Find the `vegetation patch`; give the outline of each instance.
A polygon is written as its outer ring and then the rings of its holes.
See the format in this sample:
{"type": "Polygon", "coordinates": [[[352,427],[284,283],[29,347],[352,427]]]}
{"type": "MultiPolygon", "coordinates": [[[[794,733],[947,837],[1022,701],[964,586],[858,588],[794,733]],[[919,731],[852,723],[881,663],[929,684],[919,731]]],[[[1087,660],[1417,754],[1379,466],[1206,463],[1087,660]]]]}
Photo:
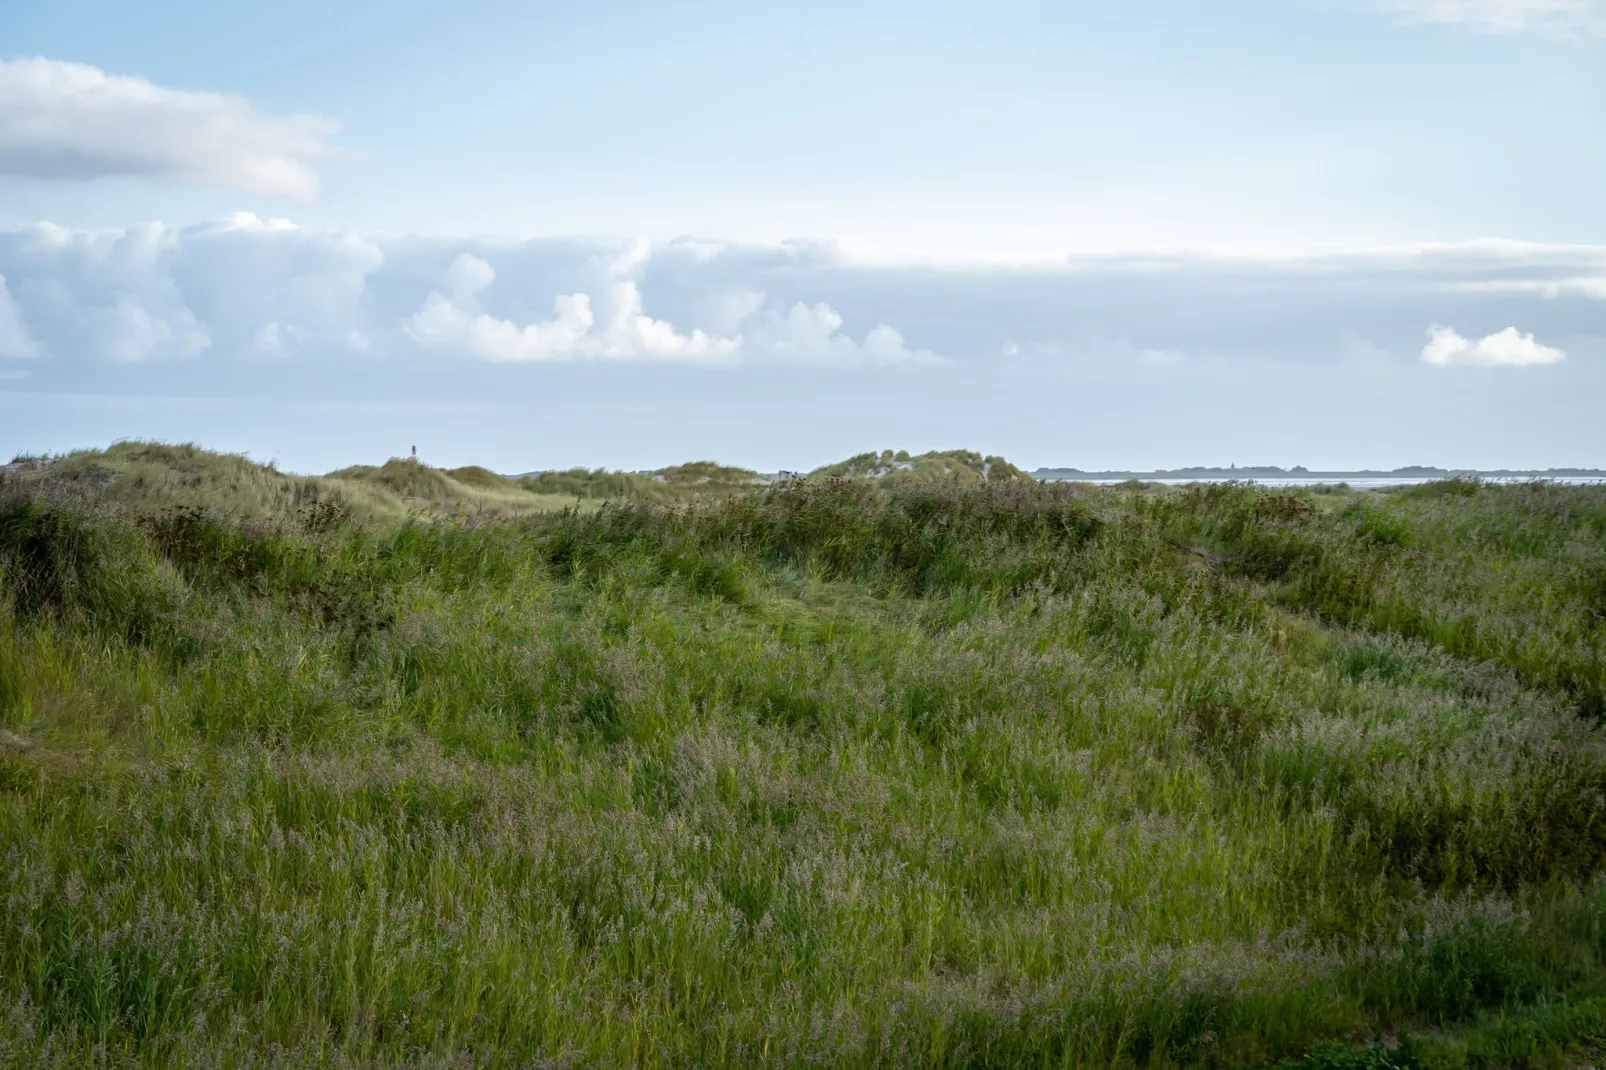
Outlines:
{"type": "Polygon", "coordinates": [[[704,462],[647,474],[575,472],[516,478],[402,461],[305,478],[187,446],[131,443],[9,469],[0,488],[0,1066],[773,1065],[1460,1067],[1579,1065],[1598,1059],[1606,1030],[1605,490],[1453,481],[1396,493],[1038,484],[979,454],[869,454],[813,475],[774,481],[704,462]]]}

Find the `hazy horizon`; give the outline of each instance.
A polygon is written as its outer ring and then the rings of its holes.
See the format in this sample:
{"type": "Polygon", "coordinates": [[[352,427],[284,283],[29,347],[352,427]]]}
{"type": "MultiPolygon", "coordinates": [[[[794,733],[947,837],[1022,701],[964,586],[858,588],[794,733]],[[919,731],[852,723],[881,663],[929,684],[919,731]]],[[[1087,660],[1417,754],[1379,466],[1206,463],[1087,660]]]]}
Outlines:
{"type": "MultiPolygon", "coordinates": [[[[1557,465],[1535,468],[1503,466],[1479,468],[1465,465],[1413,463],[1385,467],[1339,466],[1324,468],[1308,465],[1253,462],[1240,464],[1232,461],[1221,464],[1206,462],[1138,467],[1116,465],[1095,468],[1083,465],[1047,463],[1016,464],[1029,473],[1074,471],[1093,476],[1106,474],[1139,475],[1204,471],[1206,481],[1233,470],[1247,473],[1277,469],[1283,474],[1300,478],[1355,474],[1392,475],[1413,469],[1427,469],[1459,474],[1487,475],[1577,471],[1591,474],[1606,473],[1606,469],[1587,465],[1557,465]]],[[[413,456],[411,447],[381,456],[348,457],[322,467],[298,468],[280,462],[278,458],[257,456],[245,451],[237,451],[253,463],[270,464],[289,475],[321,476],[352,465],[375,465],[391,460],[411,458],[432,467],[450,469],[479,463],[471,461],[442,461],[423,453],[413,456]]],[[[852,453],[829,457],[815,463],[768,466],[744,464],[738,459],[715,457],[686,457],[660,465],[615,465],[612,470],[633,473],[651,473],[678,464],[711,462],[771,476],[784,473],[805,473],[855,457],[883,450],[859,450],[852,453]]],[[[121,439],[54,451],[20,451],[10,455],[12,464],[28,458],[62,456],[81,451],[95,451],[135,439],[121,439]]],[[[499,467],[478,465],[511,477],[575,469],[602,469],[608,466],[583,464],[560,466],[499,467]]],[[[202,449],[214,449],[208,442],[193,442],[202,449]]],[[[937,452],[970,447],[936,447],[937,452]]],[[[903,451],[913,455],[932,451],[903,451]]],[[[1005,460],[1016,463],[1016,459],[1005,456],[1005,460]]]]}

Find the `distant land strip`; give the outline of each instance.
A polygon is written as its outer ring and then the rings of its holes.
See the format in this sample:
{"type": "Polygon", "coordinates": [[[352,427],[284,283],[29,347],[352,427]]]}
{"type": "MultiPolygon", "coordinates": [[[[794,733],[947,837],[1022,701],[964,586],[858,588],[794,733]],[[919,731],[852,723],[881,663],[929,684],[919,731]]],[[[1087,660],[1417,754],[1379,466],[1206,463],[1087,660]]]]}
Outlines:
{"type": "Polygon", "coordinates": [[[1135,479],[1139,480],[1284,479],[1345,481],[1367,479],[1387,479],[1426,480],[1465,477],[1506,480],[1515,479],[1570,479],[1589,478],[1606,479],[1606,470],[1585,468],[1513,469],[1488,470],[1448,469],[1431,466],[1409,466],[1388,470],[1312,471],[1300,465],[1287,469],[1275,466],[1215,467],[1196,466],[1169,470],[1139,471],[1085,471],[1073,468],[1040,468],[1031,473],[1038,480],[1079,481],[1135,479]]]}

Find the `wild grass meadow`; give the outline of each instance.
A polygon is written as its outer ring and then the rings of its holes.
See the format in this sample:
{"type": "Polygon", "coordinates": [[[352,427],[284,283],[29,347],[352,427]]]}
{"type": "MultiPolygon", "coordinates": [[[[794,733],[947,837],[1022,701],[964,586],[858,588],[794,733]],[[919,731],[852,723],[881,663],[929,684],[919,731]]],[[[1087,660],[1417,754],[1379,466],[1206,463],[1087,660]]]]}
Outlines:
{"type": "Polygon", "coordinates": [[[1167,489],[1032,483],[1006,465],[981,477],[889,480],[830,474],[761,487],[716,470],[652,486],[711,485],[708,494],[674,494],[596,472],[522,483],[401,463],[308,481],[190,448],[130,445],[20,471],[0,486],[0,1066],[1171,1066],[1450,1067],[1587,1065],[1606,1031],[1606,488],[1448,481],[1390,493],[1283,492],[1242,485],[1167,489]]]}

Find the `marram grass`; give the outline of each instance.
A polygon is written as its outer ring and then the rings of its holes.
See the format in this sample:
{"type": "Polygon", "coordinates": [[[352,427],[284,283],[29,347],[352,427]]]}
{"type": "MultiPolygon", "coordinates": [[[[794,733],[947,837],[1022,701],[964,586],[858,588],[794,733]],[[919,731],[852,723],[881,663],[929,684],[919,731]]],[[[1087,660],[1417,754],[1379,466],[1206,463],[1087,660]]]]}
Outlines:
{"type": "Polygon", "coordinates": [[[890,484],[797,482],[685,507],[646,504],[453,522],[406,522],[303,509],[243,518],[217,510],[116,508],[13,488],[0,515],[0,1066],[648,1066],[1568,1065],[1587,1061],[1606,1033],[1606,687],[1606,491],[1459,483],[1388,495],[1304,496],[1243,487],[1156,493],[989,481],[890,484]]]}

